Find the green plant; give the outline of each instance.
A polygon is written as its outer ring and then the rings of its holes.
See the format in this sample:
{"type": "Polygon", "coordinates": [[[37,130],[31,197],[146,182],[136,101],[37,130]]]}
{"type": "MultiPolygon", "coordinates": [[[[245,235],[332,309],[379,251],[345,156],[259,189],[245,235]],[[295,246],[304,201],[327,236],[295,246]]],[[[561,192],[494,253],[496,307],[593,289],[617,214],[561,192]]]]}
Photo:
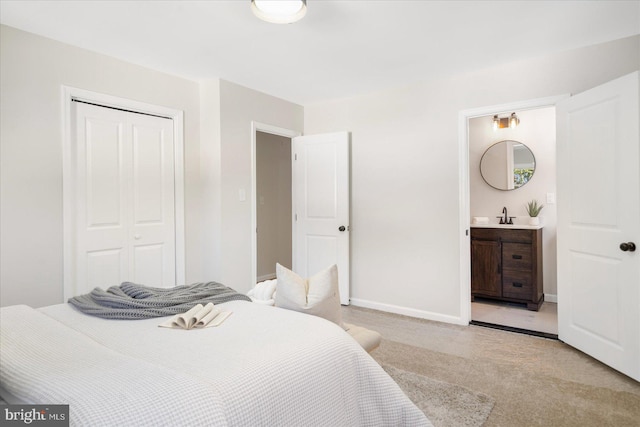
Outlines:
{"type": "Polygon", "coordinates": [[[527,203],[527,211],[530,217],[537,217],[544,206],[543,204],[538,204],[537,200],[533,200],[527,203]]]}

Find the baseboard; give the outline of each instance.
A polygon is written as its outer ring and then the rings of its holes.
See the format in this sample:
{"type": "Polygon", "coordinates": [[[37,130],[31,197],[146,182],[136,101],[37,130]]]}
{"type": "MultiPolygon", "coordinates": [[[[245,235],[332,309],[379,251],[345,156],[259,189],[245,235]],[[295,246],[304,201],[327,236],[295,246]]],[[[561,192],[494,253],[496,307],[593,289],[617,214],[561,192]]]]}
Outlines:
{"type": "Polygon", "coordinates": [[[373,309],[381,311],[429,320],[460,325],[467,325],[469,322],[463,322],[460,317],[444,315],[439,313],[435,313],[411,308],[388,304],[355,298],[351,298],[350,303],[355,306],[373,309]]]}
{"type": "Polygon", "coordinates": [[[544,294],[544,300],[551,303],[557,303],[557,295],[555,294],[544,294]]]}
{"type": "Polygon", "coordinates": [[[261,281],[276,279],[276,273],[271,273],[269,274],[268,274],[260,276],[257,277],[257,282],[263,282],[261,281]]]}

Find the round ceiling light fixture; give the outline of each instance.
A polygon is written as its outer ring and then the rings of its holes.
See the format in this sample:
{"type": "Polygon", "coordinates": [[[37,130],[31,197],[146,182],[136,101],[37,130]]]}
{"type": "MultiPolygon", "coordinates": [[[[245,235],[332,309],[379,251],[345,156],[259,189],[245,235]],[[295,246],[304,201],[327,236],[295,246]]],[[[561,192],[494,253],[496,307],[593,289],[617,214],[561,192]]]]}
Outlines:
{"type": "Polygon", "coordinates": [[[301,19],[305,16],[307,8],[306,5],[306,0],[251,0],[251,8],[254,14],[259,18],[267,22],[281,24],[286,24],[295,22],[301,19]]]}

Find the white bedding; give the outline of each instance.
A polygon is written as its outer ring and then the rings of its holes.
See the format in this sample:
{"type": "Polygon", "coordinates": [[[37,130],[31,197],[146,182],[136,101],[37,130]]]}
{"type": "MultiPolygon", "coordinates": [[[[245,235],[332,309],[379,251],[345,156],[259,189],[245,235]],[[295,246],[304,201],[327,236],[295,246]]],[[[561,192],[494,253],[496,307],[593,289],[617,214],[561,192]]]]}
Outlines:
{"type": "Polygon", "coordinates": [[[25,306],[2,307],[1,332],[0,378],[3,388],[21,400],[30,403],[69,403],[71,422],[75,425],[195,426],[201,425],[260,426],[353,426],[431,425],[420,410],[415,407],[376,362],[340,327],[321,318],[291,311],[239,301],[220,304],[234,313],[219,327],[194,330],[167,329],[158,327],[164,318],[129,321],[104,319],[84,315],[65,303],[34,310],[25,306]]]}

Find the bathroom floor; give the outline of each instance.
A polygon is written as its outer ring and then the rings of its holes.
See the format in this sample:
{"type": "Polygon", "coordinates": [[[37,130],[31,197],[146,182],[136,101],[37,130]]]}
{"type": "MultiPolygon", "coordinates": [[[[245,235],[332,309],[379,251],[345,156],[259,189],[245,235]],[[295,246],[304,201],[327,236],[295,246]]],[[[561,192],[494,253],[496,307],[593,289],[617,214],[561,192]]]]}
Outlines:
{"type": "Polygon", "coordinates": [[[538,312],[528,310],[524,304],[512,303],[476,298],[472,305],[472,311],[471,315],[472,321],[479,322],[483,324],[499,325],[529,331],[539,332],[557,337],[558,332],[557,309],[557,304],[544,301],[538,312]]]}

